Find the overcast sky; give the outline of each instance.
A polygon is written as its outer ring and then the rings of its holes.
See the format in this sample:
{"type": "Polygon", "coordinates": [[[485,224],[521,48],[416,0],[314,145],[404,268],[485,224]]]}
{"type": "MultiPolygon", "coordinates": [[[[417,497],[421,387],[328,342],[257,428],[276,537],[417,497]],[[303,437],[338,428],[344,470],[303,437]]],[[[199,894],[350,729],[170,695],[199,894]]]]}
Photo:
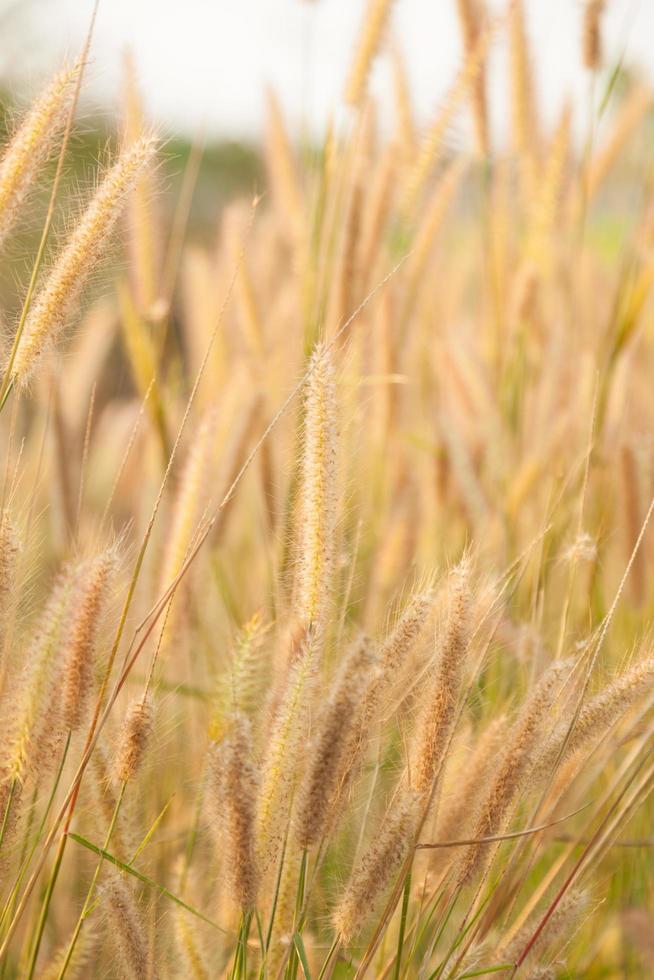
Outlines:
{"type": "MultiPolygon", "coordinates": [[[[257,136],[262,124],[265,84],[274,86],[294,126],[306,121],[318,131],[332,112],[338,112],[350,53],[367,0],[101,0],[88,87],[93,104],[111,106],[119,89],[121,57],[128,46],[134,53],[149,113],[156,122],[190,135],[202,127],[211,135],[226,137],[257,136]]],[[[51,70],[65,55],[79,50],[90,15],[90,0],[0,0],[0,10],[8,8],[0,24],[3,36],[0,71],[19,88],[36,86],[41,72],[51,70]]],[[[407,59],[418,121],[428,119],[453,76],[461,55],[454,0],[395,0],[391,34],[398,39],[407,59]]],[[[583,0],[527,0],[526,5],[543,111],[552,119],[567,92],[581,105],[588,82],[580,66],[579,41],[583,0]]],[[[626,47],[626,62],[639,64],[650,76],[654,70],[654,0],[607,0],[604,30],[608,59],[616,60],[626,47]]],[[[505,122],[506,90],[501,47],[493,58],[492,88],[496,130],[501,133],[505,122]]],[[[372,83],[387,105],[388,70],[380,58],[372,83]]],[[[489,0],[491,9],[502,10],[505,0],[489,0]]]]}

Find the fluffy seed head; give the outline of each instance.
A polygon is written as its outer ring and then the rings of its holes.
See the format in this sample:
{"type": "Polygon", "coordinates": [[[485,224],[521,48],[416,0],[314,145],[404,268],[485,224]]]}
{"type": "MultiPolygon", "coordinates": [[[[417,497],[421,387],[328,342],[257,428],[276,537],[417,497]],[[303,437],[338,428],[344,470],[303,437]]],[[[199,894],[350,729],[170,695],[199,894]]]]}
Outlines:
{"type": "Polygon", "coordinates": [[[65,122],[67,108],[74,89],[74,83],[79,71],[79,65],[56,75],[27,114],[8,146],[0,162],[0,245],[14,224],[20,212],[20,208],[40,167],[48,157],[65,122]]]}
{"type": "MultiPolygon", "coordinates": [[[[525,962],[531,966],[558,938],[570,935],[588,907],[589,897],[585,890],[573,889],[565,894],[554,910],[533,946],[525,962]]],[[[542,912],[536,911],[509,943],[498,948],[497,955],[509,962],[516,962],[533,934],[542,916],[542,912]]]]}
{"type": "Polygon", "coordinates": [[[468,642],[470,596],[469,587],[469,565],[467,560],[454,570],[450,584],[449,606],[446,629],[439,660],[417,728],[411,755],[410,774],[413,787],[424,798],[430,798],[451,738],[462,681],[468,642]]]}
{"type": "Polygon", "coordinates": [[[81,725],[92,692],[93,676],[93,655],[102,612],[106,602],[112,574],[115,567],[115,556],[113,552],[108,552],[91,563],[89,567],[80,569],[84,581],[80,585],[80,594],[68,642],[63,657],[62,692],[62,711],[64,724],[67,730],[74,731],[81,725]]]}
{"type": "Polygon", "coordinates": [[[243,909],[251,909],[256,901],[259,879],[256,860],[254,830],[256,795],[259,781],[252,759],[252,743],[250,722],[243,716],[238,714],[233,717],[228,734],[213,750],[210,756],[209,767],[213,808],[223,834],[223,841],[227,848],[226,863],[233,900],[243,909]]]}
{"type": "Polygon", "coordinates": [[[570,723],[567,719],[560,722],[539,751],[534,763],[534,774],[539,776],[548,772],[555,763],[566,738],[565,749],[561,761],[563,763],[572,758],[575,753],[596,741],[638,701],[654,684],[654,659],[649,658],[635,664],[628,670],[598,693],[592,697],[582,706],[575,724],[568,738],[570,723]]]}
{"type": "Polygon", "coordinates": [[[86,280],[98,262],[124,203],[126,195],[143,169],[152,158],[156,148],[156,141],[150,137],[144,137],[127,147],[103,179],[91,201],[56,260],[30,310],[17,349],[12,371],[13,381],[21,383],[28,379],[42,353],[58,336],[86,280]]]}
{"type": "Polygon", "coordinates": [[[300,792],[296,820],[296,838],[301,848],[308,848],[318,842],[324,832],[339,786],[354,758],[353,737],[356,733],[360,711],[361,693],[375,665],[375,658],[372,646],[365,638],[361,638],[350,651],[336,680],[318,725],[318,730],[309,751],[309,760],[300,792]]]}
{"type": "Polygon", "coordinates": [[[103,887],[113,927],[110,931],[120,963],[128,980],[141,980],[146,976],[155,976],[154,972],[148,972],[150,968],[150,954],[145,923],[132,893],[126,882],[118,874],[111,874],[103,887]]]}
{"type": "Polygon", "coordinates": [[[383,705],[384,700],[398,679],[399,675],[425,626],[434,604],[434,593],[432,589],[412,594],[395,626],[383,642],[379,654],[379,669],[372,677],[365,693],[362,714],[363,726],[368,727],[383,705]]]}
{"type": "MultiPolygon", "coordinates": [[[[17,561],[20,550],[20,540],[18,530],[9,513],[6,509],[0,517],[0,629],[4,628],[8,610],[11,606],[13,594],[17,561]]],[[[2,655],[2,650],[0,645],[0,658],[2,655]]]]}
{"type": "MultiPolygon", "coordinates": [[[[66,967],[65,976],[70,980],[80,980],[89,975],[91,958],[97,939],[97,935],[92,923],[86,923],[77,940],[74,949],[66,967]]],[[[68,955],[69,942],[65,941],[58,950],[56,950],[51,960],[39,974],[39,980],[59,980],[60,976],[68,955]]]]}
{"type": "MultiPolygon", "coordinates": [[[[481,805],[474,835],[480,838],[492,836],[501,833],[519,791],[524,788],[524,777],[529,771],[543,731],[543,725],[562,681],[570,665],[564,662],[558,662],[548,669],[525,704],[508,737],[506,749],[499,763],[496,774],[481,805]]],[[[462,861],[459,879],[461,883],[469,881],[488,866],[496,848],[494,844],[479,844],[468,847],[462,861]]]]}
{"type": "MultiPolygon", "coordinates": [[[[492,720],[480,734],[469,758],[457,773],[451,787],[451,793],[439,809],[435,839],[442,842],[459,839],[472,835],[472,828],[480,787],[487,785],[506,737],[506,716],[501,716],[492,720]]],[[[451,860],[462,857],[463,849],[450,849],[434,850],[434,856],[443,860],[451,860]]]]}
{"type": "Polygon", "coordinates": [[[305,640],[303,648],[289,672],[285,690],[278,707],[265,754],[261,787],[257,803],[256,835],[257,839],[257,855],[263,871],[275,864],[283,841],[289,816],[294,787],[302,771],[304,752],[304,744],[309,728],[310,714],[316,680],[316,646],[314,638],[310,633],[305,640]]]}
{"type": "Polygon", "coordinates": [[[252,718],[263,697],[266,684],[269,679],[269,652],[263,643],[270,626],[265,623],[259,611],[239,630],[235,639],[231,665],[219,676],[216,687],[211,734],[213,738],[219,739],[227,728],[231,717],[235,713],[240,713],[252,718]]]}
{"type": "Polygon", "coordinates": [[[77,585],[74,568],[70,567],[57,580],[39,620],[34,636],[27,648],[22,671],[9,692],[13,703],[10,721],[2,741],[2,757],[0,768],[7,780],[23,780],[28,766],[38,765],[42,777],[45,761],[43,735],[48,734],[48,743],[55,741],[61,733],[60,719],[56,710],[52,716],[48,710],[51,700],[55,657],[77,585]]]}
{"type": "Polygon", "coordinates": [[[152,730],[153,724],[153,707],[151,698],[147,697],[133,702],[128,709],[118,745],[114,767],[115,778],[120,782],[126,782],[134,777],[142,764],[152,730]]]}
{"type": "Polygon", "coordinates": [[[420,803],[418,795],[408,792],[391,805],[380,830],[352,874],[334,914],[334,926],[342,941],[347,944],[363,929],[393,877],[402,864],[413,845],[420,812],[420,803]]]}
{"type": "Polygon", "coordinates": [[[329,604],[336,523],[336,401],[334,369],[331,353],[324,345],[318,345],[310,361],[305,397],[305,423],[300,510],[301,518],[299,568],[299,614],[302,622],[308,626],[323,627],[329,604]]]}

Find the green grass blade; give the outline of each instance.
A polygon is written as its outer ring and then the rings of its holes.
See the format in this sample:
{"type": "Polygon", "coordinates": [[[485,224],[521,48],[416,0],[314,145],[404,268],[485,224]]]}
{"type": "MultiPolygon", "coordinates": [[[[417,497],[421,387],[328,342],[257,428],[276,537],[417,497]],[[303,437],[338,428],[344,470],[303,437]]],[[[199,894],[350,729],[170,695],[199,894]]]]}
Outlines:
{"type": "Polygon", "coordinates": [[[229,935],[228,931],[224,929],[212,920],[161,885],[154,881],[132,866],[121,861],[109,852],[89,841],[81,835],[69,831],[68,837],[133,877],[149,887],[154,889],[164,896],[209,925],[224,934],[229,935]]]}
{"type": "Polygon", "coordinates": [[[311,974],[305,949],[302,937],[300,933],[296,931],[293,936],[293,940],[306,980],[311,980],[311,974]]]}

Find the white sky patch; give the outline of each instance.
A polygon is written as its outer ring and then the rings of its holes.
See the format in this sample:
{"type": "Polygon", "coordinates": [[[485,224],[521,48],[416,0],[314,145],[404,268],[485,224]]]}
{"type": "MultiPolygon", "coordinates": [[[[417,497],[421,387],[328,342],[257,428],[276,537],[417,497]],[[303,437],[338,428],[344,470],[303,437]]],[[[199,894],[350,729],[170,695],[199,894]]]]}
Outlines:
{"type": "MultiPolygon", "coordinates": [[[[87,89],[87,101],[111,110],[118,107],[123,52],[130,47],[135,57],[140,83],[152,121],[189,136],[203,129],[210,136],[229,138],[256,138],[263,128],[265,87],[269,85],[277,92],[291,125],[321,132],[330,117],[343,115],[342,94],[352,49],[366,5],[365,0],[101,0],[87,89]]],[[[406,58],[418,123],[426,123],[442,99],[460,63],[461,47],[454,0],[395,0],[390,36],[397,38],[406,58]]],[[[0,57],[0,71],[19,87],[36,85],[40,73],[53,70],[65,54],[73,55],[82,44],[92,5],[91,0],[23,0],[2,19],[3,38],[11,43],[0,57]]],[[[588,79],[579,61],[583,0],[526,0],[526,10],[542,111],[551,124],[569,95],[575,104],[577,126],[581,131],[588,104],[588,79]]],[[[624,52],[626,62],[653,76],[654,0],[608,0],[603,29],[608,64],[614,64],[624,52]]],[[[490,80],[490,100],[496,139],[506,130],[508,112],[505,47],[501,42],[493,53],[490,80]]],[[[388,60],[381,56],[375,68],[371,88],[380,95],[382,124],[388,123],[392,105],[388,60]]],[[[505,9],[505,2],[489,0],[488,7],[498,12],[505,9]]]]}

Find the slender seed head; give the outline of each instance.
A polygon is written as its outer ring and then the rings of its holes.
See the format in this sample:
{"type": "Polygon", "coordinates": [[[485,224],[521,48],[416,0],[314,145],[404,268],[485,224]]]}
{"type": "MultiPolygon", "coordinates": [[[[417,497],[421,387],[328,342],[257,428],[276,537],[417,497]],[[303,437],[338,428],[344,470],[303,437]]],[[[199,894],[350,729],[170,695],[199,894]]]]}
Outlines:
{"type": "Polygon", "coordinates": [[[230,719],[234,713],[241,713],[252,719],[263,698],[266,686],[270,679],[269,651],[264,642],[270,626],[264,622],[261,612],[257,612],[239,631],[235,639],[231,664],[218,678],[215,692],[211,736],[218,741],[229,725],[230,719]]]}
{"type": "Polygon", "coordinates": [[[379,654],[379,670],[373,674],[363,697],[362,722],[364,727],[368,728],[383,706],[385,700],[399,678],[408,658],[423,631],[434,606],[434,592],[430,589],[412,594],[395,626],[382,643],[379,654]]]}
{"type": "MultiPolygon", "coordinates": [[[[86,923],[79,935],[65,970],[65,977],[69,980],[80,980],[89,975],[91,968],[91,959],[98,937],[92,923],[86,923]]],[[[39,974],[39,980],[59,980],[63,968],[68,956],[69,942],[65,941],[55,952],[51,960],[39,974]]]]}
{"type": "Polygon", "coordinates": [[[153,727],[153,706],[151,698],[147,697],[133,702],[128,709],[123,728],[120,737],[114,765],[114,772],[117,782],[126,782],[133,778],[141,768],[153,727]]]}
{"type": "Polygon", "coordinates": [[[257,803],[256,833],[257,841],[257,855],[263,872],[275,865],[282,846],[288,823],[294,788],[302,772],[304,757],[304,744],[309,730],[310,716],[316,679],[316,645],[314,636],[310,633],[305,640],[302,650],[289,672],[286,687],[275,716],[264,759],[261,787],[257,803]]]}
{"type": "Polygon", "coordinates": [[[372,645],[362,637],[351,650],[334,684],[318,725],[317,732],[310,747],[307,768],[300,790],[296,820],[296,839],[301,848],[309,848],[320,840],[325,830],[340,785],[353,761],[353,740],[360,715],[361,694],[376,663],[372,645]]]}
{"type": "Polygon", "coordinates": [[[155,976],[155,972],[149,972],[151,968],[151,960],[146,926],[131,890],[126,881],[117,874],[111,874],[103,887],[113,927],[110,931],[117,955],[125,976],[131,980],[140,980],[147,976],[155,976]]]}
{"type": "MultiPolygon", "coordinates": [[[[504,715],[492,720],[480,734],[470,756],[452,781],[451,794],[443,802],[439,810],[435,839],[442,842],[454,840],[472,836],[472,827],[480,788],[488,784],[506,738],[507,719],[504,715]]],[[[464,849],[451,848],[434,851],[434,856],[444,861],[450,861],[463,855],[464,849]]]]}
{"type": "Polygon", "coordinates": [[[3,688],[3,661],[8,651],[8,638],[5,631],[10,620],[10,614],[15,605],[18,590],[16,578],[16,573],[21,544],[18,529],[6,508],[0,517],[0,696],[3,688]]]}
{"type": "Polygon", "coordinates": [[[55,76],[31,108],[9,144],[0,162],[0,245],[6,237],[19,216],[22,204],[39,170],[50,154],[64,126],[67,112],[74,89],[74,85],[80,69],[78,65],[71,69],[64,70],[55,76]]]}
{"type": "Polygon", "coordinates": [[[417,728],[411,755],[411,780],[414,788],[423,798],[430,798],[447,752],[456,717],[456,710],[460,694],[468,645],[470,594],[469,587],[469,564],[466,560],[454,570],[450,586],[449,607],[445,634],[439,660],[417,728]]]}
{"type": "Polygon", "coordinates": [[[213,808],[222,831],[224,844],[227,848],[226,863],[233,900],[245,911],[255,906],[259,883],[254,834],[256,796],[258,785],[258,776],[252,760],[252,742],[250,722],[242,715],[236,714],[232,719],[229,732],[213,750],[210,757],[209,766],[213,808]]]}
{"type": "Polygon", "coordinates": [[[107,600],[112,575],[116,563],[115,554],[111,551],[94,560],[88,568],[81,569],[84,580],[80,585],[81,592],[70,631],[70,637],[63,655],[62,694],[62,712],[65,729],[72,731],[77,730],[84,719],[87,707],[92,694],[93,680],[93,655],[103,610],[107,600]]]}
{"type": "Polygon", "coordinates": [[[7,694],[12,702],[10,720],[2,740],[2,758],[0,762],[0,771],[8,781],[24,779],[28,766],[38,765],[42,777],[41,765],[46,761],[43,751],[44,724],[51,739],[60,734],[60,718],[49,715],[56,655],[70,609],[71,600],[78,588],[73,567],[65,570],[57,580],[39,620],[35,634],[28,646],[22,671],[14,686],[10,685],[7,694]]]}
{"type": "Polygon", "coordinates": [[[28,314],[17,349],[12,371],[13,381],[20,383],[27,381],[43,352],[56,340],[85,282],[100,261],[107,242],[122,208],[127,194],[142,171],[152,158],[156,148],[156,139],[145,136],[126,148],[101,182],[92,200],[76,225],[46,278],[28,314]]]}
{"type": "Polygon", "coordinates": [[[20,551],[20,540],[18,530],[8,511],[6,509],[0,518],[0,602],[3,609],[5,600],[11,591],[14,579],[16,561],[20,551]]]}
{"type": "Polygon", "coordinates": [[[335,911],[333,919],[335,928],[343,943],[347,944],[359,934],[376,908],[390,882],[413,846],[420,813],[420,801],[417,794],[408,792],[392,804],[378,833],[353,872],[335,911]]]}
{"type": "MultiPolygon", "coordinates": [[[[587,892],[577,889],[572,889],[565,894],[554,910],[533,946],[525,962],[530,966],[534,966],[536,961],[557,939],[570,935],[588,907],[589,899],[587,892]]],[[[536,911],[508,944],[498,946],[497,954],[503,961],[514,962],[519,958],[534,932],[542,916],[542,911],[536,911]]]]}
{"type": "Polygon", "coordinates": [[[313,353],[309,367],[311,372],[307,381],[305,396],[305,425],[300,506],[299,615],[304,624],[319,629],[324,626],[330,599],[336,524],[336,397],[333,360],[329,349],[320,344],[313,353]]]}
{"type": "MultiPolygon", "coordinates": [[[[474,834],[475,838],[494,836],[502,832],[518,793],[525,788],[525,775],[529,772],[550,709],[570,664],[565,662],[558,662],[548,669],[525,704],[508,737],[507,747],[499,762],[496,774],[481,805],[474,834]]],[[[469,882],[477,873],[483,873],[496,850],[495,844],[479,844],[468,847],[462,861],[459,877],[459,883],[469,882]]]]}
{"type": "Polygon", "coordinates": [[[595,742],[633,706],[647,691],[651,691],[654,680],[654,658],[648,658],[635,664],[584,704],[569,735],[570,720],[562,720],[545,742],[535,758],[534,767],[534,776],[544,775],[553,767],[565,742],[565,747],[561,760],[562,764],[571,759],[575,753],[595,742]]]}

